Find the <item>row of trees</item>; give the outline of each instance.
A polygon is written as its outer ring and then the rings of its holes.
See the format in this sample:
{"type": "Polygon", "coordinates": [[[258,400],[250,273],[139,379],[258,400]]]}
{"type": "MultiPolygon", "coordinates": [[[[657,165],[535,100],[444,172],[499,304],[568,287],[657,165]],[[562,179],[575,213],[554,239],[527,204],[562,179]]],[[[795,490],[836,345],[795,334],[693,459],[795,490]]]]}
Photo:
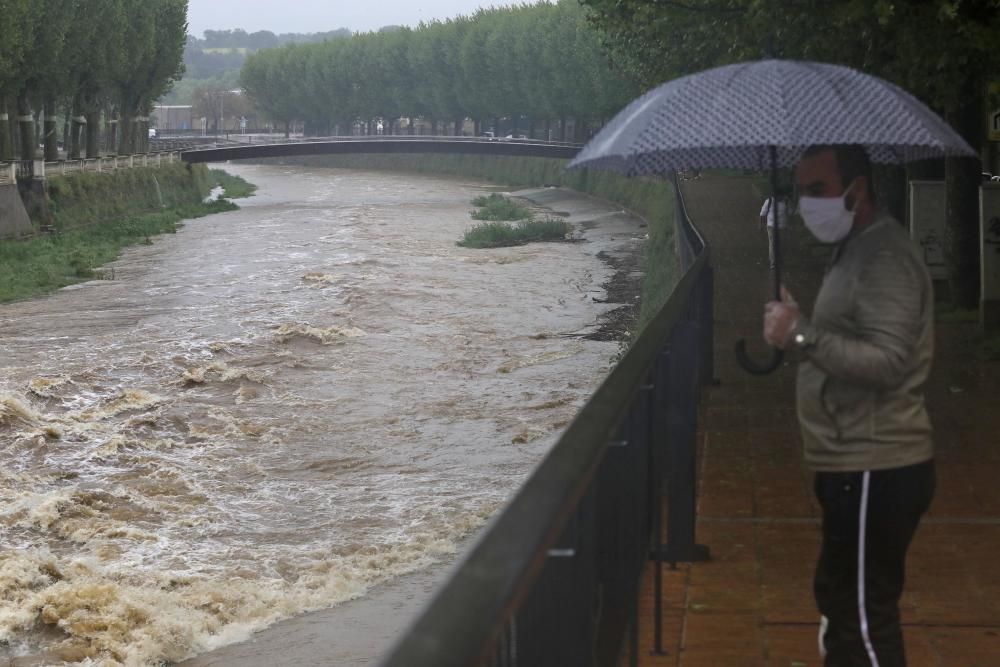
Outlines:
{"type": "MultiPolygon", "coordinates": [[[[660,0],[581,0],[590,10],[592,23],[600,30],[616,64],[645,87],[714,66],[766,57],[804,59],[840,63],[886,78],[911,91],[943,115],[975,148],[982,148],[985,137],[984,91],[989,76],[1000,76],[1000,0],[686,0],[675,2],[660,0]]],[[[981,167],[977,160],[949,159],[944,162],[949,215],[946,248],[952,300],[965,308],[978,306],[978,189],[981,167]]],[[[905,196],[905,175],[901,169],[882,171],[881,193],[899,211],[905,196]]]]}
{"type": "Polygon", "coordinates": [[[276,48],[287,44],[300,43],[317,43],[332,39],[347,38],[353,34],[347,27],[331,31],[305,34],[293,33],[283,33],[279,35],[266,30],[249,33],[241,29],[231,30],[205,30],[203,40],[188,34],[184,51],[185,79],[210,79],[219,77],[229,70],[241,68],[248,54],[261,50],[276,48]]]}
{"type": "Polygon", "coordinates": [[[423,118],[435,128],[452,126],[457,134],[466,118],[489,123],[499,132],[501,118],[509,118],[514,132],[533,131],[540,122],[547,126],[556,119],[563,134],[570,118],[577,128],[609,118],[638,93],[636,86],[611,71],[596,32],[587,24],[586,15],[577,0],[561,0],[556,4],[543,3],[513,8],[480,10],[474,16],[375,33],[360,34],[319,44],[291,45],[250,55],[241,72],[241,84],[247,95],[276,123],[302,121],[310,134],[328,134],[338,127],[342,133],[359,119],[368,126],[376,118],[385,119],[387,132],[397,131],[399,118],[423,118]]]}
{"type": "Polygon", "coordinates": [[[85,144],[88,158],[98,155],[102,114],[110,123],[119,153],[131,153],[146,147],[147,117],[156,101],[184,71],[181,60],[186,34],[187,0],[4,0],[0,5],[0,159],[34,159],[39,141],[36,119],[42,124],[41,133],[46,159],[57,159],[57,125],[60,118],[69,118],[68,150],[75,158],[85,144]]]}
{"type": "Polygon", "coordinates": [[[264,30],[248,33],[243,29],[223,30],[205,30],[201,39],[188,35],[188,45],[199,48],[242,48],[254,51],[282,46],[289,43],[320,42],[330,39],[349,37],[353,34],[348,28],[339,28],[331,31],[312,33],[284,33],[276,34],[272,31],[264,30]]]}

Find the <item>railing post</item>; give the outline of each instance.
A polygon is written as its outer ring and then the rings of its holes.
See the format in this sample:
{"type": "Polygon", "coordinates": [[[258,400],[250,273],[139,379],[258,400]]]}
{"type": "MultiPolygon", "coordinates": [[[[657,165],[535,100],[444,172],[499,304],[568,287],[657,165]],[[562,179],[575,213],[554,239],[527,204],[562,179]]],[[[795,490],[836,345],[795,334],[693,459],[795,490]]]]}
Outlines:
{"type": "Polygon", "coordinates": [[[667,542],[659,547],[662,559],[670,563],[703,561],[709,558],[709,548],[695,543],[697,476],[696,457],[697,413],[701,384],[698,375],[699,329],[691,320],[683,319],[675,325],[670,341],[667,416],[668,456],[668,501],[667,542]]]}
{"type": "Polygon", "coordinates": [[[597,544],[595,530],[598,497],[592,490],[583,497],[576,511],[567,523],[560,537],[549,551],[542,570],[521,606],[507,624],[506,647],[493,663],[506,667],[524,667],[530,665],[587,665],[594,651],[595,625],[593,602],[596,596],[597,544]]]}
{"type": "Polygon", "coordinates": [[[708,386],[718,384],[718,380],[714,374],[714,274],[712,266],[708,264],[704,268],[699,290],[700,294],[699,303],[699,338],[702,344],[701,353],[701,386],[708,386]]]}
{"type": "Polygon", "coordinates": [[[663,524],[663,510],[667,473],[667,454],[669,446],[667,411],[669,400],[669,383],[670,361],[669,343],[665,343],[657,356],[654,369],[653,409],[650,416],[652,434],[649,456],[649,467],[651,475],[651,491],[653,534],[653,545],[652,556],[655,561],[654,572],[654,643],[651,653],[655,655],[666,655],[662,640],[662,606],[663,524]]]}

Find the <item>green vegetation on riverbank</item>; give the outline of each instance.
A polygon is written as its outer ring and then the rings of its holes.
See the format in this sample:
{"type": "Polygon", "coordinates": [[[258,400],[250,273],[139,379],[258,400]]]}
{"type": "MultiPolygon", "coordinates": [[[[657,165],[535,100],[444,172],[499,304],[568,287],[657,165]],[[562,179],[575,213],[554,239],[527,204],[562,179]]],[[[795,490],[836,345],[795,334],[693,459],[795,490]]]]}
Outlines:
{"type": "Polygon", "coordinates": [[[107,223],[154,212],[200,204],[215,184],[207,168],[201,165],[189,167],[179,162],[157,167],[124,169],[102,173],[82,173],[50,177],[46,182],[49,204],[56,228],[61,231],[102,223],[107,223]]]}
{"type": "Polygon", "coordinates": [[[627,178],[610,172],[592,171],[565,171],[565,161],[556,159],[473,155],[405,154],[333,155],[261,160],[262,163],[280,163],[367,170],[399,171],[489,180],[510,187],[560,186],[576,190],[619,205],[647,221],[649,237],[644,253],[644,277],[640,311],[635,332],[640,331],[664,304],[679,276],[674,237],[674,199],[671,185],[663,179],[645,178],[627,178]]]}
{"type": "Polygon", "coordinates": [[[198,165],[190,169],[180,163],[157,168],[130,169],[101,174],[79,174],[50,178],[47,183],[51,210],[56,232],[23,240],[0,241],[0,303],[43,294],[76,282],[96,278],[113,279],[111,272],[101,272],[98,268],[115,259],[124,247],[141,243],[150,244],[154,235],[175,232],[179,221],[238,208],[225,199],[203,204],[203,199],[214,185],[220,184],[234,191],[253,189],[244,181],[198,165]]]}

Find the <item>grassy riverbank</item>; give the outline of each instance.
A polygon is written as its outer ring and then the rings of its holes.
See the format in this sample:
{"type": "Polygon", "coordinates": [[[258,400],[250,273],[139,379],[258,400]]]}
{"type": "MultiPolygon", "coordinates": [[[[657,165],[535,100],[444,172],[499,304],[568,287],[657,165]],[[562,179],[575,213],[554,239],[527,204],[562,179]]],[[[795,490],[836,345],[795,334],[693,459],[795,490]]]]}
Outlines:
{"type": "Polygon", "coordinates": [[[229,191],[252,192],[252,187],[241,179],[199,165],[189,169],[184,165],[178,164],[157,168],[132,169],[102,174],[81,174],[50,178],[47,183],[51,210],[56,232],[27,239],[0,241],[0,303],[40,295],[83,280],[114,277],[98,269],[116,258],[124,247],[141,243],[151,244],[154,235],[175,232],[179,221],[237,208],[230,202],[221,200],[206,204],[202,202],[215,184],[222,184],[229,191]]]}
{"type": "Polygon", "coordinates": [[[274,162],[355,169],[399,171],[489,180],[505,186],[525,188],[550,185],[570,188],[615,203],[646,219],[650,235],[645,250],[645,269],[640,310],[636,330],[641,330],[665,302],[678,278],[673,226],[674,201],[671,186],[664,179],[626,178],[609,172],[589,171],[566,171],[564,160],[499,156],[422,154],[376,155],[333,155],[275,159],[274,162]]]}

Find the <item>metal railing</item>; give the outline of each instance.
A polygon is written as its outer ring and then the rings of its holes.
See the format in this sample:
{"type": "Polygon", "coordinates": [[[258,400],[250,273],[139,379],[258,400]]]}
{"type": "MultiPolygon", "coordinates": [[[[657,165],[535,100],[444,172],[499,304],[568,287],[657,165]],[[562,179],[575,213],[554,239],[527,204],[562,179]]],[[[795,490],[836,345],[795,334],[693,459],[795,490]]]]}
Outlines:
{"type": "Polygon", "coordinates": [[[677,197],[676,231],[684,274],[666,302],[518,492],[492,521],[424,610],[380,664],[384,667],[615,665],[625,656],[635,666],[640,651],[661,650],[660,611],[657,607],[655,646],[639,648],[637,628],[639,584],[647,560],[655,559],[657,588],[663,563],[706,559],[708,549],[695,543],[695,440],[700,389],[712,379],[712,272],[707,244],[688,218],[680,192],[677,197]],[[662,533],[664,504],[668,512],[666,541],[662,533]]]}
{"type": "Polygon", "coordinates": [[[34,178],[43,179],[48,175],[67,175],[75,173],[90,172],[98,173],[136,167],[154,167],[180,160],[181,151],[173,150],[151,153],[115,156],[103,156],[95,158],[69,159],[54,161],[30,160],[20,160],[10,163],[0,162],[0,183],[4,180],[5,174],[13,174],[12,180],[30,180],[34,178]]]}

